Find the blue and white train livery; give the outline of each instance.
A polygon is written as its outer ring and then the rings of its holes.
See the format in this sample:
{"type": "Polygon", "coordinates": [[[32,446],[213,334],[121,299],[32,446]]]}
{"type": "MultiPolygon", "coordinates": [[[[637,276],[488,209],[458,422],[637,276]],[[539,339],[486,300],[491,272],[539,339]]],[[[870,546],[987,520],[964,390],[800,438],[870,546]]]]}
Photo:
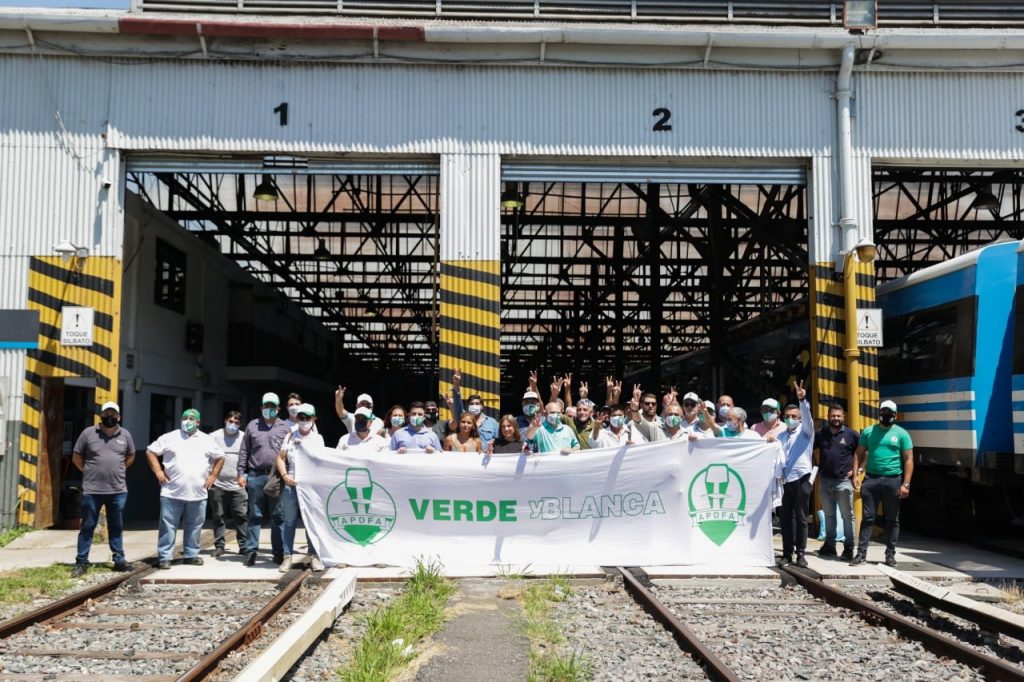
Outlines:
{"type": "Polygon", "coordinates": [[[1017,260],[1015,298],[1013,371],[1011,382],[1013,449],[1015,456],[1015,472],[1024,475],[1024,241],[1017,250],[1017,260]]]}
{"type": "Polygon", "coordinates": [[[998,242],[877,287],[877,300],[884,314],[884,347],[878,354],[881,399],[893,399],[899,407],[899,423],[911,433],[917,464],[951,467],[977,483],[994,483],[1002,470],[1012,472],[1014,445],[1010,396],[1014,333],[1013,326],[1014,292],[1017,282],[1018,241],[998,242]]]}

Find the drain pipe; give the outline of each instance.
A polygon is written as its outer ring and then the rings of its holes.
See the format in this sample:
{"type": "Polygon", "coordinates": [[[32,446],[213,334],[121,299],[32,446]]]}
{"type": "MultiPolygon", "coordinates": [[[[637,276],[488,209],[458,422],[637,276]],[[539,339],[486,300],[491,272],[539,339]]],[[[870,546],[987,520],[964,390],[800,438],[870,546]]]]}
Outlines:
{"type": "Polygon", "coordinates": [[[836,88],[838,144],[838,169],[840,185],[841,206],[839,224],[842,236],[843,253],[848,253],[852,251],[857,239],[857,227],[854,215],[853,190],[852,157],[851,102],[852,96],[851,81],[855,50],[851,44],[844,47],[841,54],[841,59],[836,88]]]}

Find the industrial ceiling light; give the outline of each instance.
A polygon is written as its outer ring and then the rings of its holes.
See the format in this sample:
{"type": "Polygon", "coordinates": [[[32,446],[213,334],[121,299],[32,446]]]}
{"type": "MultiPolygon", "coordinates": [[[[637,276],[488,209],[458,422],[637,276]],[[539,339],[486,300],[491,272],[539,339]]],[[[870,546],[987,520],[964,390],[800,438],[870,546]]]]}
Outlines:
{"type": "Polygon", "coordinates": [[[89,253],[88,247],[81,247],[77,246],[65,239],[53,247],[54,252],[60,255],[64,262],[68,262],[75,258],[83,260],[88,257],[89,253]]]}
{"type": "Polygon", "coordinates": [[[263,201],[276,201],[279,197],[277,189],[270,175],[263,174],[260,182],[254,190],[253,196],[256,200],[263,201]]]}
{"type": "Polygon", "coordinates": [[[331,253],[327,248],[325,244],[325,239],[321,238],[318,241],[318,245],[313,254],[314,258],[318,260],[327,260],[331,258],[331,253]]]}
{"type": "Polygon", "coordinates": [[[865,30],[877,28],[877,0],[845,0],[844,6],[843,19],[844,27],[848,30],[865,30]]]}
{"type": "Polygon", "coordinates": [[[992,185],[983,185],[976,188],[976,195],[970,206],[970,210],[997,210],[1001,208],[1001,203],[998,197],[992,191],[992,185]]]}
{"type": "Polygon", "coordinates": [[[503,208],[517,209],[523,207],[525,203],[523,196],[519,191],[518,183],[513,183],[505,182],[505,190],[501,193],[500,203],[503,208]]]}

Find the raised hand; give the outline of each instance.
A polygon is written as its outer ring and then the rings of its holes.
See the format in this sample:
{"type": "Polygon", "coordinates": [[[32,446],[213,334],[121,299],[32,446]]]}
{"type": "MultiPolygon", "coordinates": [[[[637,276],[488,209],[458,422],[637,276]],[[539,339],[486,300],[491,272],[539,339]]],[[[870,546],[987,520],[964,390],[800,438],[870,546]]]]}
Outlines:
{"type": "Polygon", "coordinates": [[[677,401],[677,395],[676,387],[672,386],[669,391],[663,398],[663,405],[667,406],[677,401]]]}
{"type": "Polygon", "coordinates": [[[529,374],[529,382],[530,390],[537,392],[539,387],[538,378],[538,372],[535,370],[531,370],[529,374]]]}
{"type": "Polygon", "coordinates": [[[634,384],[632,395],[632,403],[639,405],[642,395],[642,387],[638,384],[634,384]]]}
{"type": "Polygon", "coordinates": [[[335,392],[335,397],[336,403],[340,403],[343,399],[345,394],[346,388],[343,386],[339,385],[335,392]]]}
{"type": "Polygon", "coordinates": [[[557,396],[560,392],[564,382],[564,378],[556,376],[554,376],[550,385],[551,393],[552,396],[557,396]]]}
{"type": "Polygon", "coordinates": [[[461,383],[462,377],[460,368],[456,368],[453,373],[452,378],[452,385],[454,389],[458,389],[461,387],[461,383]]]}
{"type": "Polygon", "coordinates": [[[582,400],[588,398],[589,392],[588,382],[581,381],[579,388],[579,396],[582,400]]]}
{"type": "Polygon", "coordinates": [[[798,401],[803,401],[806,397],[807,392],[803,385],[804,383],[802,380],[798,382],[795,379],[793,385],[798,401]]]}

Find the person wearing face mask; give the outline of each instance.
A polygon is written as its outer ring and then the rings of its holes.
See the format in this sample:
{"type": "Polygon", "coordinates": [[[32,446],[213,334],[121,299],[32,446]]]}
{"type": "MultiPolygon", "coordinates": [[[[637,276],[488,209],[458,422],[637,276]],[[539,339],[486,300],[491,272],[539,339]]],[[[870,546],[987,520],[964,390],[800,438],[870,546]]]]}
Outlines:
{"type": "MultiPolygon", "coordinates": [[[[289,436],[281,448],[276,463],[283,484],[279,500],[277,516],[272,521],[280,527],[282,542],[283,559],[279,567],[279,572],[286,572],[291,569],[295,534],[300,512],[296,487],[298,483],[295,474],[294,449],[300,447],[308,450],[324,447],[324,439],[315,431],[316,411],[312,405],[305,403],[298,406],[295,416],[297,427],[289,436]]],[[[322,571],[324,567],[318,555],[311,549],[312,567],[314,571],[322,571]]]]}
{"type": "Polygon", "coordinates": [[[394,434],[402,429],[406,426],[406,414],[404,408],[399,405],[394,405],[386,413],[384,421],[386,425],[383,435],[389,440],[394,434]]]}
{"type": "MultiPolygon", "coordinates": [[[[335,394],[335,406],[336,412],[349,434],[353,433],[355,427],[353,415],[345,410],[343,399],[346,391],[346,387],[338,385],[335,394]]],[[[365,408],[369,410],[373,414],[374,403],[372,397],[368,394],[364,393],[357,396],[356,409],[365,408]]],[[[385,421],[373,415],[370,420],[370,429],[373,434],[382,434],[386,427],[385,421]]]]}
{"type": "Polygon", "coordinates": [[[859,434],[845,425],[845,411],[841,405],[833,404],[828,409],[828,423],[815,434],[815,446],[819,454],[819,496],[825,519],[825,540],[817,555],[825,558],[836,557],[837,507],[842,518],[844,536],[844,550],[840,558],[845,561],[852,561],[854,557],[854,520],[853,457],[859,443],[859,434]]]}
{"type": "Polygon", "coordinates": [[[557,402],[551,402],[546,405],[543,415],[539,412],[534,415],[526,434],[527,439],[531,442],[531,449],[533,453],[542,454],[556,452],[565,455],[580,449],[580,443],[574,431],[564,423],[561,405],[557,402]]]}
{"type": "MultiPolygon", "coordinates": [[[[246,489],[248,500],[248,515],[245,566],[253,566],[257,558],[262,523],[264,518],[273,518],[280,499],[269,498],[264,491],[271,468],[276,465],[277,456],[290,431],[289,427],[278,417],[280,401],[276,393],[268,392],[263,395],[261,402],[261,417],[250,421],[244,430],[239,451],[238,467],[239,471],[238,484],[246,489]]],[[[282,541],[279,527],[271,522],[271,536],[272,558],[279,565],[283,559],[282,541]]]]}
{"type": "Polygon", "coordinates": [[[690,392],[683,397],[685,406],[677,402],[673,402],[668,405],[662,418],[663,424],[660,428],[643,419],[634,422],[639,432],[650,442],[684,439],[694,440],[705,437],[698,415],[698,407],[703,405],[695,393],[690,392]]]}
{"type": "Polygon", "coordinates": [[[758,439],[762,438],[756,432],[746,427],[747,413],[743,408],[737,407],[732,407],[727,410],[725,422],[720,426],[713,424],[711,426],[715,433],[716,437],[736,438],[747,439],[758,439]]]}
{"type": "Polygon", "coordinates": [[[577,402],[575,414],[568,418],[570,428],[573,428],[580,443],[580,447],[585,450],[591,448],[591,437],[597,422],[593,417],[594,411],[594,404],[587,396],[586,382],[581,382],[581,386],[580,391],[581,397],[577,402]]]}
{"type": "MultiPolygon", "coordinates": [[[[498,421],[484,413],[484,404],[481,396],[474,394],[469,397],[466,406],[466,411],[472,416],[475,421],[477,431],[482,444],[482,450],[486,451],[491,442],[498,436],[498,421]]],[[[454,392],[454,420],[457,424],[461,419],[463,411],[463,405],[459,392],[454,392]]]]}
{"type": "Polygon", "coordinates": [[[441,444],[434,432],[425,425],[425,411],[423,402],[416,401],[410,405],[408,417],[408,426],[399,429],[392,435],[389,447],[393,451],[404,453],[410,450],[421,450],[428,453],[436,452],[441,450],[441,444]]]}
{"type": "Polygon", "coordinates": [[[590,445],[594,448],[606,448],[637,444],[647,442],[646,438],[637,430],[633,422],[626,419],[625,410],[621,405],[612,405],[610,409],[608,428],[604,428],[600,420],[596,422],[590,436],[590,445]]]}
{"type": "Polygon", "coordinates": [[[522,441],[526,442],[528,450],[532,448],[532,439],[527,437],[527,433],[541,410],[539,394],[535,391],[531,390],[527,390],[524,394],[522,400],[522,414],[516,416],[516,422],[520,432],[520,437],[522,441]]]}
{"type": "Polygon", "coordinates": [[[433,400],[428,400],[424,402],[425,408],[425,424],[437,435],[439,440],[443,443],[445,438],[449,435],[449,424],[441,419],[438,403],[433,400]]]}
{"type": "Polygon", "coordinates": [[[777,436],[769,435],[764,440],[780,442],[783,452],[783,489],[780,522],[783,545],[783,553],[778,565],[783,566],[793,563],[794,550],[796,555],[796,565],[804,568],[808,566],[805,556],[808,530],[807,511],[813,485],[810,480],[813,463],[814,431],[810,404],[806,397],[806,391],[802,381],[793,384],[799,405],[787,405],[784,411],[784,431],[777,436]]]}
{"type": "Polygon", "coordinates": [[[875,520],[876,509],[879,502],[884,505],[886,522],[885,533],[886,540],[885,563],[889,566],[896,566],[895,551],[899,533],[899,502],[909,496],[914,467],[912,440],[909,433],[895,422],[897,411],[897,404],[889,399],[879,405],[879,423],[863,429],[854,457],[853,469],[859,473],[862,467],[866,472],[866,476],[862,483],[854,478],[854,490],[861,490],[862,504],[862,516],[857,553],[850,565],[863,564],[866,560],[869,543],[875,520]]]}
{"type": "Polygon", "coordinates": [[[224,462],[214,486],[210,488],[208,501],[213,522],[214,538],[214,557],[218,558],[226,552],[225,532],[228,520],[236,533],[239,554],[244,554],[248,508],[248,497],[245,489],[238,485],[238,456],[242,438],[241,431],[241,413],[237,411],[230,411],[225,415],[224,426],[210,434],[224,454],[224,462]]]}
{"type": "Polygon", "coordinates": [[[131,434],[120,426],[120,408],[115,402],[106,402],[100,407],[100,424],[86,428],[79,436],[72,451],[72,462],[83,474],[81,508],[81,524],[78,536],[76,560],[71,573],[72,577],[79,577],[87,573],[93,536],[101,508],[105,506],[110,546],[115,571],[130,571],[132,566],[125,560],[123,544],[123,512],[127,497],[126,470],[135,460],[135,448],[131,434]]]}
{"type": "Polygon", "coordinates": [[[700,426],[706,437],[714,437],[715,433],[714,426],[718,424],[716,412],[716,404],[708,399],[703,402],[704,408],[702,412],[698,411],[698,418],[700,422],[700,426]]]}
{"type": "Polygon", "coordinates": [[[731,396],[724,394],[719,396],[717,403],[716,414],[716,420],[719,425],[724,425],[727,420],[729,411],[731,409],[735,406],[733,399],[731,396]]]}
{"type": "Polygon", "coordinates": [[[379,433],[372,432],[371,424],[374,418],[371,409],[364,407],[359,407],[354,414],[354,427],[353,431],[341,437],[337,446],[338,450],[357,450],[366,453],[378,453],[387,450],[388,440],[379,433]]]}
{"type": "MultiPolygon", "coordinates": [[[[289,394],[286,400],[287,417],[283,420],[292,432],[296,431],[298,426],[296,417],[298,413],[298,408],[305,403],[300,394],[294,392],[289,394]]],[[[319,432],[314,424],[314,432],[319,432]]]]}
{"type": "Polygon", "coordinates": [[[781,414],[780,405],[778,401],[772,398],[766,398],[761,405],[761,411],[762,421],[753,425],[751,429],[761,437],[767,439],[769,436],[777,439],[779,435],[786,431],[787,428],[784,419],[780,418],[781,414]]]}
{"type": "Polygon", "coordinates": [[[148,462],[161,487],[157,569],[170,569],[179,523],[183,531],[183,564],[202,565],[204,561],[199,556],[201,530],[204,522],[209,489],[214,485],[224,464],[224,454],[212,437],[199,430],[201,418],[198,409],[187,409],[182,414],[179,429],[162,435],[147,447],[148,462]]]}

